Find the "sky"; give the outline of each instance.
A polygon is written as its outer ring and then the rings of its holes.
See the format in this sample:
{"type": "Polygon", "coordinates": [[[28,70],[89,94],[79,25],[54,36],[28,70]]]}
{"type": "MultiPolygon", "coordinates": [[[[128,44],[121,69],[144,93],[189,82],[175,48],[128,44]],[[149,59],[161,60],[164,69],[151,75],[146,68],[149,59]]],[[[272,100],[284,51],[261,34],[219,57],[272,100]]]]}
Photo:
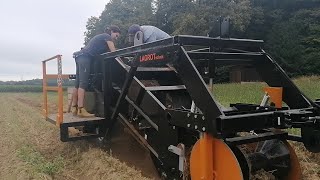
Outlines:
{"type": "MultiPolygon", "coordinates": [[[[42,0],[0,0],[0,77],[0,81],[6,81],[13,80],[17,81],[38,78],[42,78],[42,68],[41,61],[54,56],[58,54],[62,55],[63,74],[75,74],[75,63],[71,53],[78,50],[83,46],[87,20],[92,16],[98,17],[101,13],[109,0],[56,0],[52,1],[42,0]]],[[[57,73],[57,68],[56,61],[48,63],[48,73],[57,73]]]]}

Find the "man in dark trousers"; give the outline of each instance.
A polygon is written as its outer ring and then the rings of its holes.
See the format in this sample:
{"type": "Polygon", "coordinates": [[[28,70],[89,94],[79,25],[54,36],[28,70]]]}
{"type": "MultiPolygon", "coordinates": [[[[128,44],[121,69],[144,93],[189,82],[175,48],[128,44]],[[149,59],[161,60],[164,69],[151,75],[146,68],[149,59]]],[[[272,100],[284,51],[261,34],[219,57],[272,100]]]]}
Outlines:
{"type": "Polygon", "coordinates": [[[72,110],[73,115],[81,117],[93,117],[94,115],[87,112],[84,107],[84,96],[86,88],[87,88],[89,79],[91,62],[93,61],[94,56],[104,53],[108,52],[112,52],[116,50],[114,42],[120,35],[120,30],[118,26],[112,25],[105,29],[105,32],[101,34],[95,36],[90,40],[86,46],[79,51],[74,53],[73,55],[75,59],[76,65],[76,75],[75,88],[73,92],[72,105],[72,110]]]}

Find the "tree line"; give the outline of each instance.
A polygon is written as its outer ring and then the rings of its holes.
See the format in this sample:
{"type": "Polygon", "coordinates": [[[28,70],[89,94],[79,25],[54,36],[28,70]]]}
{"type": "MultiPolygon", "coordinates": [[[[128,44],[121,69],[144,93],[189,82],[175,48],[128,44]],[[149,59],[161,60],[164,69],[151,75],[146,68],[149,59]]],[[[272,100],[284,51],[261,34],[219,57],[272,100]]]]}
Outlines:
{"type": "Polygon", "coordinates": [[[320,75],[320,0],[110,0],[99,17],[92,17],[88,19],[86,27],[85,38],[85,44],[95,35],[103,32],[105,25],[115,24],[121,28],[122,32],[121,38],[117,43],[117,48],[125,47],[128,45],[126,36],[128,27],[134,23],[142,25],[154,25],[172,35],[197,35],[206,36],[212,25],[215,18],[221,16],[231,18],[232,26],[231,36],[237,38],[260,39],[265,41],[265,48],[277,61],[291,77],[305,75],[320,75]]]}

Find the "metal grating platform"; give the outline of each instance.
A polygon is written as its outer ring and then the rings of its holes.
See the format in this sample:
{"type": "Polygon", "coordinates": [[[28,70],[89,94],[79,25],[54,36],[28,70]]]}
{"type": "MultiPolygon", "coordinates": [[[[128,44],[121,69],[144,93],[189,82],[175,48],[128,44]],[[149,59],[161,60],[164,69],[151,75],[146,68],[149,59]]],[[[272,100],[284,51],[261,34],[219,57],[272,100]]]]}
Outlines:
{"type": "MultiPolygon", "coordinates": [[[[103,125],[105,118],[100,117],[80,118],[82,117],[73,116],[72,113],[64,113],[63,115],[63,119],[64,119],[62,124],[60,124],[60,138],[63,142],[79,140],[84,139],[89,139],[101,137],[103,136],[103,131],[100,130],[103,125]],[[72,132],[73,128],[75,128],[80,131],[78,133],[74,133],[72,132]]],[[[48,115],[47,121],[52,122],[50,123],[56,124],[56,119],[57,114],[52,114],[48,115]]]]}
{"type": "MultiPolygon", "coordinates": [[[[73,114],[71,113],[64,113],[63,116],[63,124],[68,123],[82,122],[89,121],[95,121],[105,119],[101,117],[96,117],[82,118],[77,116],[73,116],[73,114]]],[[[49,121],[55,124],[56,123],[57,115],[58,114],[49,114],[48,117],[48,121],[49,121]]]]}

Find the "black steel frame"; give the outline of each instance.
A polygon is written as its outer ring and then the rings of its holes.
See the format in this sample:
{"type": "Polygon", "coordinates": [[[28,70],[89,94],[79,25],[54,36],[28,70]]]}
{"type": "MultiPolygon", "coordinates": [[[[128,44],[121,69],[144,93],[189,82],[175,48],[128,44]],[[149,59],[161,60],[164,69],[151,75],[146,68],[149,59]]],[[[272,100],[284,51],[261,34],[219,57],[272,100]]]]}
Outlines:
{"type": "MultiPolygon", "coordinates": [[[[127,124],[131,122],[126,117],[126,107],[130,104],[149,124],[155,139],[143,141],[166,168],[177,168],[177,161],[171,161],[178,158],[174,155],[167,152],[168,145],[178,145],[180,137],[179,130],[186,130],[200,132],[207,132],[218,138],[222,138],[228,143],[235,145],[273,139],[288,139],[301,141],[301,137],[291,136],[284,132],[278,133],[266,132],[258,136],[225,138],[231,133],[254,130],[264,130],[270,128],[283,129],[293,127],[299,128],[308,127],[319,128],[320,120],[309,120],[319,118],[320,111],[318,105],[304,95],[294,84],[277,63],[262,49],[263,41],[259,40],[237,39],[227,38],[229,39],[192,36],[177,36],[167,39],[131,47],[100,55],[98,58],[104,62],[105,72],[104,76],[105,120],[104,126],[106,137],[119,117],[127,124]],[[207,87],[203,77],[195,64],[197,61],[209,66],[210,76],[213,76],[215,67],[219,65],[244,64],[254,66],[262,79],[271,87],[283,87],[283,100],[291,109],[276,109],[272,107],[266,107],[262,110],[253,109],[248,111],[235,110],[234,112],[223,110],[207,87]],[[193,101],[200,112],[191,112],[190,108],[177,109],[163,103],[161,92],[169,91],[178,91],[188,94],[187,98],[193,101]],[[145,87],[140,80],[149,79],[171,80],[176,83],[163,86],[145,87]],[[135,98],[129,97],[128,93],[132,84],[136,84],[140,89],[135,98]],[[146,101],[158,112],[152,115],[147,112],[145,105],[146,101]],[[124,64],[119,58],[127,58],[131,58],[130,63],[124,64]],[[185,49],[194,49],[189,52],[185,49]],[[170,63],[170,67],[165,66],[170,63]]],[[[250,109],[251,105],[244,105],[250,109]]]]}
{"type": "Polygon", "coordinates": [[[101,118],[100,120],[93,120],[77,122],[63,123],[60,126],[60,140],[63,142],[74,141],[86,139],[94,139],[99,137],[103,137],[104,133],[104,132],[101,128],[104,122],[104,119],[101,118]],[[75,128],[79,127],[80,126],[85,129],[87,128],[91,128],[92,132],[82,132],[86,134],[85,135],[79,136],[70,136],[69,131],[68,129],[71,127],[75,128]],[[96,127],[98,130],[98,132],[95,131],[96,127]]]}

